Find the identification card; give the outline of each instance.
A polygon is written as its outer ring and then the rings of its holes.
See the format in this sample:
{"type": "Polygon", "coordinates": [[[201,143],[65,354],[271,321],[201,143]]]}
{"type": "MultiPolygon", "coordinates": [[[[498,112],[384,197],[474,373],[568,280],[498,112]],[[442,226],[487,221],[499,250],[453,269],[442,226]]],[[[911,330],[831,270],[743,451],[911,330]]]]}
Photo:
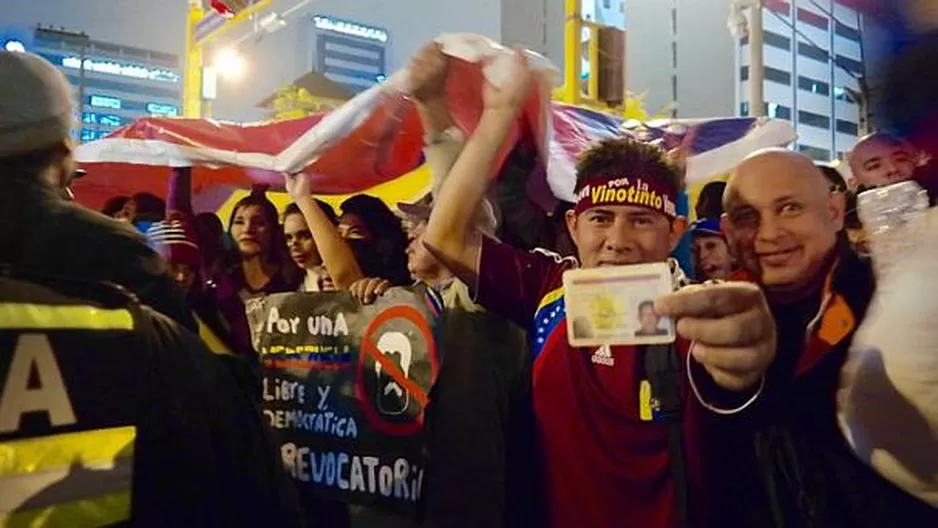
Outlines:
{"type": "Polygon", "coordinates": [[[672,279],[670,269],[666,263],[585,269],[569,270],[563,274],[568,340],[571,345],[577,347],[592,347],[606,345],[634,345],[670,343],[675,341],[674,323],[668,318],[659,316],[654,310],[654,300],[672,292],[672,279]]]}

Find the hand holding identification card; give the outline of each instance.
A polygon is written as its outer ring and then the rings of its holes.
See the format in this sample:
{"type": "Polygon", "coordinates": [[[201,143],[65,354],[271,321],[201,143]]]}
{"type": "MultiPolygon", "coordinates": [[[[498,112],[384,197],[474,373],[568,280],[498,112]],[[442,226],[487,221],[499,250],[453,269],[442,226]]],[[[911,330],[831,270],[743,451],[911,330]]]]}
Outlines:
{"type": "Polygon", "coordinates": [[[563,274],[568,340],[572,347],[590,347],[608,345],[634,345],[670,343],[675,341],[674,323],[670,318],[658,316],[653,309],[655,300],[672,292],[672,282],[671,271],[666,263],[569,270],[563,274]]]}

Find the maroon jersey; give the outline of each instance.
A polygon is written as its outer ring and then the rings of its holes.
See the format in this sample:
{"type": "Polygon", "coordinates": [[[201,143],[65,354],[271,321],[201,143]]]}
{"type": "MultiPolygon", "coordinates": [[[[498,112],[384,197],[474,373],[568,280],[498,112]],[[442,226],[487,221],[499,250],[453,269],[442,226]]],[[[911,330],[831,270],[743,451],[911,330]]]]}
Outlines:
{"type": "MultiPolygon", "coordinates": [[[[636,347],[575,348],[568,344],[561,274],[577,263],[542,250],[526,253],[487,238],[483,241],[476,298],[488,310],[502,314],[528,330],[534,359],[533,388],[538,444],[544,478],[543,514],[553,528],[610,527],[673,528],[677,518],[668,447],[668,424],[642,415],[642,383],[645,379],[643,358],[636,347]]],[[[703,461],[701,424],[710,418],[692,396],[687,398],[683,423],[690,501],[690,516],[695,526],[705,525],[707,519],[703,461]]],[[[683,358],[687,351],[686,343],[677,343],[683,358]]]]}

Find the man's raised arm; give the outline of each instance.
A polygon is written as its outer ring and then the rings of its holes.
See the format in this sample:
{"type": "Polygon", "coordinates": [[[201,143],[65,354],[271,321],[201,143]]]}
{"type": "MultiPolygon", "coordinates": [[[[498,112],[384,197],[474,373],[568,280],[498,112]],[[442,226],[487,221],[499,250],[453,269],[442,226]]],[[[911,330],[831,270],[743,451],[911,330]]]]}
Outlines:
{"type": "Polygon", "coordinates": [[[481,242],[480,236],[473,228],[473,219],[494,172],[496,158],[513,124],[530,93],[533,76],[523,51],[516,51],[513,64],[506,81],[499,89],[485,82],[483,89],[483,114],[477,126],[439,191],[424,237],[424,245],[461,279],[468,284],[474,284],[478,273],[479,254],[481,242]]]}

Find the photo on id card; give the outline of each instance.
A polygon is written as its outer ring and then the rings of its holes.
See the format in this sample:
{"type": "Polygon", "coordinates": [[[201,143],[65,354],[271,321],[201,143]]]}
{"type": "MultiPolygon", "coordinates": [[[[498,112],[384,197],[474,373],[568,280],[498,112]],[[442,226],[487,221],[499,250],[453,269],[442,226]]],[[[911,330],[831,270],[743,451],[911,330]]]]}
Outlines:
{"type": "Polygon", "coordinates": [[[674,323],[670,318],[658,316],[653,309],[655,300],[672,292],[671,271],[666,263],[569,270],[563,276],[568,338],[570,345],[577,347],[590,347],[608,345],[637,345],[670,343],[675,341],[674,323]]]}

